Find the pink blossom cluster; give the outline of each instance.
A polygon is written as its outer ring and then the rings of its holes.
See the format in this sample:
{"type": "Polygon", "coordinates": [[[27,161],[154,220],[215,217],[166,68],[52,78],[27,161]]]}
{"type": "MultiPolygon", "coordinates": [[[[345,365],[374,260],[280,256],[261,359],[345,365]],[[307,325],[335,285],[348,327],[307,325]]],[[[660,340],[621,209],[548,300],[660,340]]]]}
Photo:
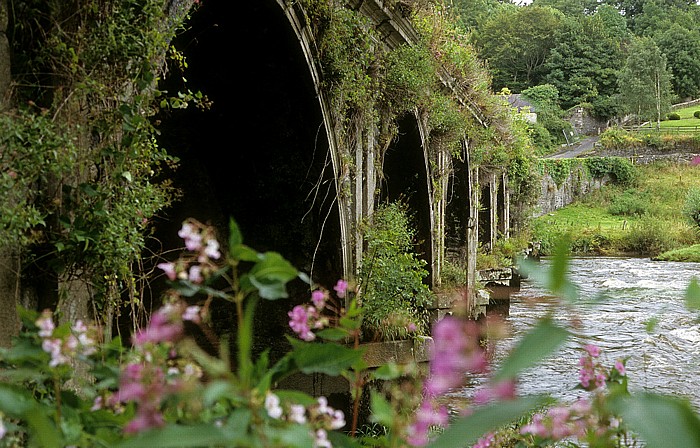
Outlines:
{"type": "Polygon", "coordinates": [[[89,356],[96,352],[95,341],[91,335],[93,331],[86,326],[82,320],[78,320],[72,325],[70,333],[66,336],[54,337],[54,331],[56,327],[50,310],[44,310],[35,323],[39,329],[38,335],[42,338],[42,349],[51,355],[51,359],[48,366],[53,367],[61,365],[69,364],[71,359],[77,356],[89,356]]]}
{"type": "MultiPolygon", "coordinates": [[[[184,378],[190,377],[196,379],[201,376],[196,367],[185,366],[184,375],[176,368],[165,369],[166,363],[173,360],[159,358],[157,348],[167,346],[178,341],[184,334],[183,321],[188,320],[199,322],[199,307],[187,305],[183,303],[174,303],[165,305],[153,314],[149,323],[145,328],[135,333],[132,339],[136,353],[141,355],[139,360],[126,365],[122,372],[118,391],[107,400],[108,405],[116,407],[121,403],[134,402],[137,408],[135,417],[127,425],[124,430],[130,434],[162,426],[166,423],[160,407],[166,398],[182,390],[186,382],[184,378]]],[[[170,349],[166,349],[168,359],[173,357],[177,354],[170,349]]],[[[93,409],[99,409],[103,401],[98,398],[93,409]]]]}
{"type": "Polygon", "coordinates": [[[195,220],[190,219],[184,222],[178,234],[184,241],[186,249],[191,252],[193,256],[181,258],[174,262],[166,262],[160,263],[156,266],[165,272],[167,277],[172,281],[177,279],[182,280],[187,280],[193,283],[198,284],[203,282],[205,277],[216,269],[213,260],[217,260],[221,257],[220,246],[211,227],[203,225],[195,220]]]}
{"type": "Polygon", "coordinates": [[[290,404],[286,412],[282,407],[279,397],[272,392],[268,392],[264,405],[269,416],[273,418],[299,424],[309,424],[313,432],[315,448],[331,448],[331,443],[328,437],[328,430],[338,430],[344,427],[346,424],[344,413],[340,410],[335,409],[328,405],[328,400],[324,397],[319,397],[314,405],[307,408],[299,404],[290,404]]]}
{"type": "Polygon", "coordinates": [[[580,368],[579,373],[579,381],[581,386],[588,391],[605,387],[607,376],[604,369],[598,360],[600,353],[600,349],[594,345],[589,344],[584,347],[586,354],[579,359],[579,364],[580,368]]]}
{"type": "MultiPolygon", "coordinates": [[[[311,299],[312,305],[298,305],[288,312],[290,328],[302,339],[306,341],[311,341],[315,339],[316,335],[312,330],[322,329],[329,324],[329,320],[321,314],[325,307],[329,297],[327,292],[319,289],[312,292],[311,299]]],[[[341,279],[335,287],[338,294],[345,294],[347,287],[347,283],[341,284],[341,279]]]]}
{"type": "Polygon", "coordinates": [[[482,373],[487,370],[488,364],[484,350],[480,345],[480,329],[476,322],[461,319],[451,316],[447,316],[436,323],[433,330],[433,342],[429,352],[430,372],[424,385],[426,396],[431,397],[436,397],[464,384],[466,372],[482,373]]]}
{"type": "Polygon", "coordinates": [[[422,402],[414,417],[414,421],[408,429],[407,442],[413,446],[423,446],[427,445],[429,441],[428,436],[431,427],[437,426],[442,427],[447,427],[449,417],[447,409],[444,405],[437,405],[434,401],[429,399],[422,402]]]}
{"type": "MultiPolygon", "coordinates": [[[[416,415],[414,420],[408,431],[408,441],[414,446],[425,446],[428,442],[428,433],[431,426],[447,426],[447,413],[445,408],[436,403],[436,399],[453,389],[464,385],[467,372],[482,373],[487,370],[488,364],[485,352],[480,343],[481,330],[476,322],[455,317],[447,316],[437,322],[433,329],[433,342],[429,351],[430,372],[424,384],[424,400],[416,415]]],[[[514,395],[514,385],[509,382],[495,385],[482,392],[481,400],[485,402],[495,398],[514,395]]]]}
{"type": "Polygon", "coordinates": [[[582,398],[568,406],[558,406],[551,408],[545,413],[539,413],[534,415],[530,423],[521,428],[521,434],[529,434],[540,438],[556,441],[571,437],[584,438],[588,432],[592,430],[600,434],[604,433],[606,429],[600,426],[597,418],[592,410],[592,404],[586,399],[582,398]]]}
{"type": "Polygon", "coordinates": [[[184,328],[183,321],[188,320],[199,322],[199,306],[187,306],[181,303],[168,303],[152,314],[150,321],[146,327],[136,332],[131,340],[136,347],[141,347],[149,343],[154,344],[175,342],[181,338],[184,333],[184,328]]]}

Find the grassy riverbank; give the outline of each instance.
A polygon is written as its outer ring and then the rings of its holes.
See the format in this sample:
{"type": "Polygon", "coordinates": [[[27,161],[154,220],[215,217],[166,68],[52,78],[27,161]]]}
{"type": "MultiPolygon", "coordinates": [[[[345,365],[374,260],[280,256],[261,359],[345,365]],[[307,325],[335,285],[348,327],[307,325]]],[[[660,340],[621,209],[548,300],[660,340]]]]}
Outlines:
{"type": "Polygon", "coordinates": [[[692,250],[687,248],[700,243],[700,231],[687,221],[682,212],[688,190],[692,187],[700,187],[700,166],[659,162],[654,164],[637,166],[638,176],[633,188],[609,185],[584,197],[568,206],[534,220],[532,224],[532,240],[542,241],[542,252],[547,254],[559,238],[568,233],[572,242],[572,252],[579,255],[635,255],[655,257],[662,257],[669,260],[700,261],[700,245],[692,250]],[[666,252],[685,248],[683,252],[671,253],[666,252]]]}

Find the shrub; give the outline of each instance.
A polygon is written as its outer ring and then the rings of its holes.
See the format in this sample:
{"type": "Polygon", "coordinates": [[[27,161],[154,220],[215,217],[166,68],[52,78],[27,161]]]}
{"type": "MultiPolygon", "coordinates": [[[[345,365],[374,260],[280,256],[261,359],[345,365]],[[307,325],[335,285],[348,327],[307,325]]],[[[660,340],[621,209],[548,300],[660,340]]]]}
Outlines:
{"type": "Polygon", "coordinates": [[[609,128],[601,134],[599,141],[603,148],[608,149],[627,149],[640,146],[641,142],[635,135],[621,128],[609,128]]]}
{"type": "Polygon", "coordinates": [[[700,187],[691,187],[687,193],[683,210],[683,215],[690,220],[689,221],[698,226],[700,226],[700,187]]]}
{"type": "Polygon", "coordinates": [[[693,114],[694,117],[696,118],[700,118],[700,110],[696,110],[693,114]]]}
{"type": "Polygon", "coordinates": [[[641,216],[645,214],[649,211],[650,199],[649,195],[644,193],[633,190],[627,190],[620,196],[613,198],[612,202],[608,208],[608,212],[613,215],[624,216],[641,216]]]}
{"type": "Polygon", "coordinates": [[[622,243],[625,249],[641,254],[653,256],[672,249],[678,244],[671,230],[664,222],[652,217],[647,217],[632,226],[629,233],[623,239],[622,243]]]}
{"type": "Polygon", "coordinates": [[[680,120],[681,118],[679,114],[674,112],[667,114],[667,118],[670,120],[680,120]]]}
{"type": "Polygon", "coordinates": [[[360,270],[361,303],[365,312],[363,327],[366,339],[379,340],[403,339],[409,334],[408,329],[414,327],[421,335],[427,330],[428,324],[427,306],[432,303],[432,293],[429,288],[423,281],[428,274],[425,268],[426,262],[418,258],[412,250],[415,231],[410,228],[406,205],[396,202],[378,207],[372,217],[371,223],[366,224],[363,232],[367,247],[360,270]]]}

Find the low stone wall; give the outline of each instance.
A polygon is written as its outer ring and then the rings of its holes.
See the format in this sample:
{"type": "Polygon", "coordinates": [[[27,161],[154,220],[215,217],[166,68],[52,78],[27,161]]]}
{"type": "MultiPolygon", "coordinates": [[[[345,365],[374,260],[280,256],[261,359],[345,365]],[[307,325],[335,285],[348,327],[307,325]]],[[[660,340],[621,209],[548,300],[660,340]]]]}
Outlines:
{"type": "Polygon", "coordinates": [[[601,187],[611,180],[608,176],[598,179],[590,178],[587,171],[583,166],[573,169],[569,176],[559,186],[549,174],[543,175],[541,186],[541,193],[537,205],[534,217],[541,216],[552,212],[569,204],[579,197],[591,191],[601,187]]]}

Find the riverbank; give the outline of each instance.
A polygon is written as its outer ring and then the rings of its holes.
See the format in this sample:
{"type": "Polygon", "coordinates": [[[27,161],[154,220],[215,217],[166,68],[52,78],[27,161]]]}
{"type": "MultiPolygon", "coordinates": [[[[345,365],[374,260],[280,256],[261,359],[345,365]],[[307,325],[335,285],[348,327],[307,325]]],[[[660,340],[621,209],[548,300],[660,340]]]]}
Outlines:
{"type": "Polygon", "coordinates": [[[542,254],[549,254],[558,240],[568,234],[571,241],[571,252],[577,255],[603,255],[607,256],[630,255],[656,258],[663,256],[665,260],[700,261],[700,246],[693,249],[686,249],[700,243],[700,234],[697,227],[689,222],[683,214],[683,210],[688,192],[692,188],[700,188],[700,167],[687,163],[677,163],[659,161],[644,165],[636,165],[636,180],[631,186],[607,185],[586,195],[568,206],[534,219],[531,227],[532,241],[540,241],[542,254]]]}

